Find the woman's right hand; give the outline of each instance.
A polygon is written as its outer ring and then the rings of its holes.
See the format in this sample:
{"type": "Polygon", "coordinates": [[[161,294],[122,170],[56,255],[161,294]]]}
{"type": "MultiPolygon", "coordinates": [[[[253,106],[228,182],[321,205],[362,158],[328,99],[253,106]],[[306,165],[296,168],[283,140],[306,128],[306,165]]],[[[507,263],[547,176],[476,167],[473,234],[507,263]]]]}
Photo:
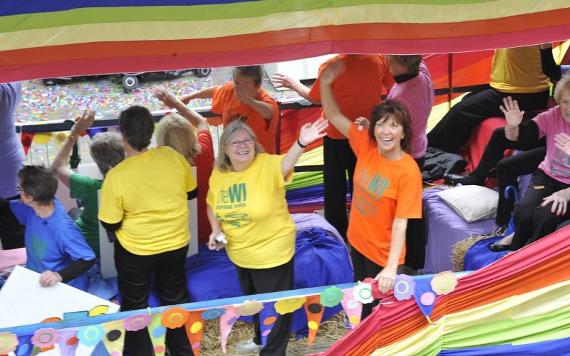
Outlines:
{"type": "Polygon", "coordinates": [[[176,97],[165,88],[163,87],[155,87],[152,92],[153,96],[164,103],[164,105],[168,106],[170,108],[174,107],[176,101],[176,97]]]}
{"type": "Polygon", "coordinates": [[[276,88],[284,88],[292,90],[296,90],[297,86],[301,83],[291,77],[281,73],[276,72],[272,77],[271,79],[275,85],[276,88]]]}
{"type": "Polygon", "coordinates": [[[221,232],[217,231],[211,231],[213,232],[209,235],[208,248],[210,250],[212,250],[219,251],[224,248],[224,245],[219,243],[215,240],[216,236],[221,232]]]}
{"type": "Polygon", "coordinates": [[[82,116],[76,118],[75,123],[71,129],[71,134],[77,136],[83,133],[92,126],[93,123],[95,119],[95,113],[94,111],[90,109],[86,109],[82,116]]]}
{"type": "Polygon", "coordinates": [[[523,118],[524,112],[519,109],[518,102],[509,96],[503,99],[503,105],[500,106],[500,110],[502,111],[505,116],[506,122],[507,122],[506,126],[511,128],[518,127],[521,122],[523,118]]]}

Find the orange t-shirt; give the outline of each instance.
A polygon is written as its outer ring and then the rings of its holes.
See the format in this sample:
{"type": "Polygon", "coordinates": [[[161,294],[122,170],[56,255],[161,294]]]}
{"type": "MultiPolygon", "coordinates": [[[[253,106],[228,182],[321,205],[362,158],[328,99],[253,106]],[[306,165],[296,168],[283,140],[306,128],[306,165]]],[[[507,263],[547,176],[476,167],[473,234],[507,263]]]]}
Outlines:
{"type": "MultiPolygon", "coordinates": [[[[345,69],[335,80],[332,86],[332,90],[341,112],[348,118],[353,121],[361,116],[369,119],[373,108],[382,102],[381,95],[387,92],[394,82],[387,59],[382,55],[354,54],[341,54],[330,59],[320,66],[319,73],[321,73],[327,65],[334,61],[343,61],[345,69]]],[[[310,97],[317,102],[321,102],[320,91],[320,78],[317,79],[309,93],[310,97]]],[[[328,137],[334,139],[347,139],[333,125],[329,125],[327,133],[328,137]]]]}
{"type": "MultiPolygon", "coordinates": [[[[422,218],[422,180],[420,171],[415,161],[408,153],[401,159],[392,161],[385,158],[378,153],[376,142],[371,141],[366,130],[359,131],[356,125],[351,125],[349,132],[349,143],[357,158],[353,184],[353,196],[347,235],[351,246],[372,261],[381,266],[386,266],[390,250],[392,234],[392,225],[395,218],[422,218]]],[[[399,259],[399,264],[403,264],[405,259],[405,247],[399,259]]]]}
{"type": "Polygon", "coordinates": [[[278,122],[279,110],[277,102],[262,89],[260,89],[256,100],[258,100],[271,105],[273,109],[273,116],[271,120],[267,120],[258,112],[251,107],[239,101],[235,92],[233,83],[229,82],[221,86],[214,87],[212,95],[212,112],[222,116],[222,120],[224,126],[234,120],[239,116],[246,118],[245,122],[250,126],[257,136],[259,142],[265,149],[269,153],[275,153],[276,149],[276,127],[278,122]]]}

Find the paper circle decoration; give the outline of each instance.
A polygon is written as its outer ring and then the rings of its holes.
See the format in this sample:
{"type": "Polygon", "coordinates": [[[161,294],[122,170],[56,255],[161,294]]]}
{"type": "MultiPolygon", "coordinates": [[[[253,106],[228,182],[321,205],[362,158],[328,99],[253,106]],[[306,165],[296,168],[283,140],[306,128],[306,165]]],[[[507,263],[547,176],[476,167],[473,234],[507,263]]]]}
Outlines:
{"type": "Polygon", "coordinates": [[[400,301],[409,299],[413,296],[415,288],[415,282],[412,277],[406,275],[400,274],[402,275],[397,275],[395,280],[393,289],[395,298],[400,301]]]}
{"type": "Polygon", "coordinates": [[[333,307],[337,305],[342,301],[343,295],[343,291],[339,288],[335,286],[326,289],[321,293],[320,298],[320,302],[323,306],[328,307],[333,307]]]}
{"type": "Polygon", "coordinates": [[[371,285],[368,283],[361,283],[359,282],[353,289],[353,293],[354,299],[364,304],[368,304],[373,302],[373,299],[371,285]]]}
{"type": "Polygon", "coordinates": [[[11,333],[0,333],[0,354],[7,354],[15,350],[18,345],[18,339],[16,335],[11,333]]]}
{"type": "Polygon", "coordinates": [[[134,315],[124,320],[124,327],[126,331],[137,331],[143,329],[149,325],[151,323],[152,319],[151,315],[145,314],[137,314],[139,315],[134,315]]]}
{"type": "Polygon", "coordinates": [[[163,313],[161,321],[162,321],[162,325],[170,329],[173,329],[181,327],[185,324],[188,318],[188,311],[179,307],[175,307],[170,309],[163,313]]]}
{"type": "Polygon", "coordinates": [[[445,295],[450,293],[454,291],[458,283],[457,278],[453,272],[447,271],[436,274],[431,281],[431,286],[434,292],[439,295],[445,295]]]}
{"type": "Polygon", "coordinates": [[[269,316],[263,320],[263,324],[267,326],[269,326],[275,323],[277,319],[275,316],[269,316]]]}
{"type": "Polygon", "coordinates": [[[294,298],[282,299],[277,301],[274,306],[276,312],[281,315],[291,313],[299,309],[304,305],[306,298],[302,297],[300,298],[294,298]]]}
{"type": "Polygon", "coordinates": [[[434,304],[435,300],[435,294],[432,292],[424,292],[420,297],[420,303],[424,305],[425,306],[430,306],[434,304]]]}
{"type": "Polygon", "coordinates": [[[51,328],[43,328],[35,331],[32,337],[31,341],[33,345],[38,347],[41,349],[50,348],[60,340],[59,332],[55,329],[51,328]]]}
{"type": "Polygon", "coordinates": [[[77,337],[81,344],[88,346],[95,346],[103,338],[104,332],[102,325],[91,325],[89,326],[81,327],[78,331],[77,337]]]}
{"type": "Polygon", "coordinates": [[[108,341],[113,342],[117,340],[121,337],[122,333],[120,330],[115,329],[109,331],[106,336],[108,341]]]}
{"type": "Polygon", "coordinates": [[[197,321],[193,323],[190,328],[190,332],[193,334],[195,334],[202,330],[203,324],[202,322],[198,321],[197,321]]]}
{"type": "Polygon", "coordinates": [[[105,314],[108,312],[109,308],[109,306],[107,305],[98,305],[100,306],[93,307],[88,313],[89,316],[95,316],[105,314]]]}
{"type": "Polygon", "coordinates": [[[201,315],[204,320],[213,320],[221,317],[225,312],[225,309],[215,308],[213,309],[205,310],[201,315]]]}
{"type": "Polygon", "coordinates": [[[238,307],[238,314],[240,315],[247,316],[254,315],[260,312],[263,308],[263,303],[253,300],[252,301],[246,300],[245,302],[238,307]]]}

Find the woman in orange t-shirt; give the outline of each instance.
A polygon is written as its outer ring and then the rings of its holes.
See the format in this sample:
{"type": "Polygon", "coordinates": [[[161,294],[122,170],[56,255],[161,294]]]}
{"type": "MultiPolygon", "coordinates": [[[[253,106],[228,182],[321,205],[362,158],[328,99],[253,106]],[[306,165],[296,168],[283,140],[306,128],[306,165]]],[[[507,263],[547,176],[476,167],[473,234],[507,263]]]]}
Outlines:
{"type": "MultiPolygon", "coordinates": [[[[342,63],[336,63],[329,66],[321,75],[321,101],[326,117],[339,131],[348,137],[349,143],[357,158],[354,179],[354,190],[347,235],[350,244],[355,280],[362,280],[369,276],[377,279],[380,292],[386,293],[392,289],[398,266],[404,263],[405,251],[405,238],[408,219],[421,218],[422,210],[422,181],[419,169],[414,160],[407,152],[411,136],[409,115],[405,107],[397,102],[388,100],[374,108],[371,113],[369,128],[363,131],[361,126],[354,124],[340,111],[331,89],[331,84],[343,69],[342,63]]],[[[370,314],[374,304],[364,304],[362,314],[363,318],[370,314]]]]}

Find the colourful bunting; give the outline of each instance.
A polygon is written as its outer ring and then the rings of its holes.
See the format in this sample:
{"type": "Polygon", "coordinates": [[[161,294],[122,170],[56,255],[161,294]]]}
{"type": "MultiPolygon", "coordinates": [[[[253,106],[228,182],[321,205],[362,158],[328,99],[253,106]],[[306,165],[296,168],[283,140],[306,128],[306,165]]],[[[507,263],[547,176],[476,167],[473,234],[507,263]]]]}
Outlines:
{"type": "Polygon", "coordinates": [[[253,300],[246,300],[244,303],[238,306],[238,312],[240,315],[247,316],[254,315],[260,312],[263,308],[263,303],[253,300]]]}
{"type": "Polygon", "coordinates": [[[162,325],[170,329],[173,329],[181,327],[185,324],[188,318],[188,310],[178,307],[174,307],[163,313],[162,318],[162,325]]]}
{"type": "Polygon", "coordinates": [[[277,313],[283,315],[289,313],[291,313],[301,308],[304,304],[307,298],[303,297],[299,297],[301,298],[290,298],[278,300],[275,304],[274,307],[277,313]]]}
{"type": "Polygon", "coordinates": [[[77,336],[81,344],[91,347],[95,347],[102,339],[105,333],[102,325],[90,325],[79,328],[77,336]]]}
{"type": "Polygon", "coordinates": [[[164,356],[166,349],[165,344],[166,328],[162,324],[163,314],[153,314],[151,322],[148,327],[148,331],[154,350],[156,356],[164,356]]]}
{"type": "Polygon", "coordinates": [[[235,323],[238,319],[240,315],[239,315],[237,307],[230,306],[226,308],[225,312],[220,318],[220,337],[221,347],[224,354],[226,353],[227,340],[235,323]]]}
{"type": "Polygon", "coordinates": [[[16,335],[11,333],[0,333],[0,355],[8,354],[10,352],[14,351],[18,345],[18,339],[16,335]]]}
{"type": "Polygon", "coordinates": [[[345,289],[343,299],[341,303],[350,323],[351,327],[353,328],[360,323],[361,319],[362,307],[362,303],[355,299],[353,295],[353,288],[345,289]]]}
{"type": "Polygon", "coordinates": [[[43,133],[36,133],[33,137],[33,138],[32,142],[38,144],[45,144],[49,143],[52,137],[52,133],[45,133],[41,132],[43,133]]]}
{"type": "Polygon", "coordinates": [[[77,330],[75,327],[71,329],[65,329],[59,330],[60,337],[61,337],[58,343],[59,353],[60,351],[61,356],[73,356],[76,354],[76,350],[78,346],[77,330]]]}
{"type": "Polygon", "coordinates": [[[199,356],[200,354],[201,343],[204,329],[204,322],[201,316],[201,311],[190,311],[185,325],[186,334],[190,343],[192,349],[195,356],[199,356]]]}
{"type": "Polygon", "coordinates": [[[33,345],[38,347],[41,351],[45,351],[53,349],[54,345],[60,340],[60,336],[58,330],[51,328],[42,328],[35,331],[32,337],[31,341],[33,345]]]}
{"type": "Polygon", "coordinates": [[[103,343],[109,354],[113,356],[117,355],[121,355],[124,345],[125,332],[124,325],[124,320],[117,320],[109,322],[102,324],[105,331],[105,335],[103,338],[103,343]]]}
{"type": "Polygon", "coordinates": [[[152,319],[151,315],[145,314],[138,314],[127,318],[124,322],[124,329],[127,331],[137,331],[143,329],[149,325],[151,323],[152,319]]]}
{"type": "Polygon", "coordinates": [[[364,283],[359,281],[355,287],[353,289],[353,295],[356,300],[364,304],[368,304],[373,302],[372,288],[370,284],[368,283],[364,283]]]}
{"type": "Polygon", "coordinates": [[[306,301],[304,307],[307,317],[307,323],[309,331],[308,334],[308,344],[311,345],[316,337],[324,311],[324,307],[320,303],[320,295],[314,295],[312,296],[308,296],[306,301]]]}
{"type": "Polygon", "coordinates": [[[326,289],[321,293],[320,298],[320,304],[321,304],[326,307],[333,307],[339,304],[341,301],[343,297],[343,291],[339,288],[334,286],[326,289]]]}
{"type": "Polygon", "coordinates": [[[104,314],[107,314],[109,307],[108,305],[99,305],[89,310],[88,314],[90,317],[104,314]]]}
{"type": "Polygon", "coordinates": [[[25,336],[18,336],[18,347],[16,351],[16,355],[19,356],[30,356],[33,350],[33,346],[31,344],[31,335],[27,335],[25,336]]]}
{"type": "Polygon", "coordinates": [[[277,320],[278,316],[275,309],[275,302],[266,302],[263,309],[259,313],[259,320],[261,336],[262,346],[265,346],[267,342],[267,339],[272,330],[272,329],[275,324],[277,320]]]}
{"type": "Polygon", "coordinates": [[[439,273],[434,276],[431,282],[431,286],[434,292],[438,295],[446,295],[454,291],[458,283],[457,278],[453,272],[449,271],[445,271],[439,273]]]}
{"type": "Polygon", "coordinates": [[[213,309],[209,309],[202,312],[202,318],[205,320],[213,320],[218,318],[222,316],[225,312],[225,310],[220,308],[215,308],[213,309]]]}
{"type": "Polygon", "coordinates": [[[431,288],[431,278],[417,278],[414,290],[414,296],[416,303],[422,312],[426,317],[430,317],[436,300],[436,295],[431,288]]]}
{"type": "Polygon", "coordinates": [[[24,154],[27,155],[33,141],[34,134],[26,132],[21,134],[21,142],[24,150],[24,154]]]}
{"type": "Polygon", "coordinates": [[[395,298],[400,301],[407,300],[413,296],[415,288],[415,282],[412,277],[407,275],[401,274],[396,276],[393,289],[395,298]]]}

